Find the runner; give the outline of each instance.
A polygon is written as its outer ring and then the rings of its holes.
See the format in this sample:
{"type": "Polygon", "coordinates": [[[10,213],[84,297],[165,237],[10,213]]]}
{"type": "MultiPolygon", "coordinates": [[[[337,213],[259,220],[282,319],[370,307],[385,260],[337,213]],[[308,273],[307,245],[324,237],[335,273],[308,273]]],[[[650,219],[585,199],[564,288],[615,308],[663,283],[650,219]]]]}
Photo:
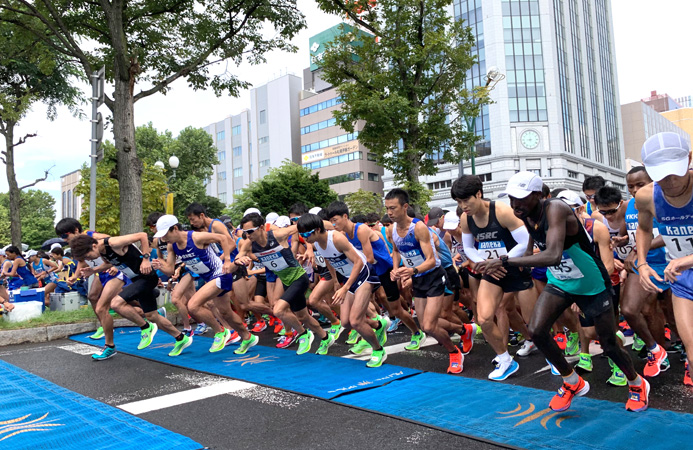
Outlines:
{"type": "MultiPolygon", "coordinates": [[[[636,193],[636,205],[638,212],[638,227],[636,231],[637,252],[641,286],[649,292],[662,292],[662,288],[653,282],[652,277],[657,282],[671,282],[673,309],[679,333],[685,347],[689,349],[693,348],[693,217],[693,173],[689,169],[691,157],[689,144],[676,133],[664,132],[655,135],[646,140],[642,148],[642,160],[649,176],[654,182],[643,187],[636,193]],[[665,243],[670,258],[663,277],[657,273],[656,267],[650,266],[647,256],[652,246],[652,231],[655,218],[659,224],[659,231],[665,243]]],[[[684,375],[684,384],[692,385],[687,357],[684,375]]]]}
{"type": "Polygon", "coordinates": [[[5,248],[5,255],[7,260],[12,263],[2,272],[2,276],[9,278],[8,279],[8,289],[11,291],[25,287],[30,288],[38,288],[38,280],[34,277],[27,263],[22,256],[20,250],[15,246],[12,245],[5,248]]]}
{"type": "MultiPolygon", "coordinates": [[[[587,214],[591,216],[597,209],[594,199],[597,191],[606,185],[606,183],[603,177],[596,175],[598,176],[591,176],[585,177],[582,188],[583,193],[587,200],[586,206],[586,210],[587,214]]],[[[552,197],[557,197],[558,192],[552,192],[552,197]]]]}
{"type": "Polygon", "coordinates": [[[603,263],[595,254],[588,236],[576,215],[562,199],[542,199],[541,189],[543,184],[540,177],[530,172],[519,172],[511,177],[502,195],[508,195],[515,215],[523,220],[531,236],[524,256],[489,260],[481,264],[485,273],[495,273],[499,270],[514,267],[549,267],[548,278],[549,282],[537,301],[529,327],[536,345],[563,377],[563,384],[548,406],[555,411],[567,410],[575,396],[584,396],[589,390],[589,384],[573,370],[550,335],[551,326],[562,313],[575,302],[583,313],[593,318],[601,345],[604,351],[627,376],[629,387],[629,396],[625,409],[632,411],[642,411],[648,408],[649,383],[637,373],[627,353],[616,344],[616,328],[611,301],[611,282],[603,263]],[[542,251],[533,255],[534,241],[542,251]]]}
{"type": "MultiPolygon", "coordinates": [[[[104,329],[105,347],[101,353],[92,355],[93,359],[98,361],[108,359],[116,354],[113,336],[113,319],[109,313],[111,307],[119,314],[141,328],[141,340],[137,350],[142,350],[150,345],[159,328],[165,331],[175,338],[174,348],[168,356],[177,356],[192,343],[192,339],[175,328],[168,319],[157,312],[157,293],[158,277],[151,269],[148,236],[143,232],[121,236],[98,239],[85,235],[76,236],[69,241],[74,258],[81,262],[85,260],[93,261],[102,258],[114,266],[113,271],[120,271],[117,277],[107,282],[102,291],[95,311],[104,329]],[[138,300],[146,319],[142,318],[138,312],[129,304],[138,300]],[[140,242],[142,252],[133,244],[140,242]]],[[[84,268],[80,275],[86,277],[94,273],[92,268],[84,268]]]]}
{"type": "MultiPolygon", "coordinates": [[[[490,202],[483,199],[483,185],[481,179],[474,175],[463,175],[452,185],[451,194],[464,212],[460,220],[465,255],[476,265],[485,261],[507,257],[514,257],[524,254],[529,236],[521,220],[514,216],[511,208],[502,202],[490,202]],[[478,250],[474,245],[478,241],[478,250]]],[[[525,269],[512,268],[495,273],[491,272],[484,274],[479,285],[477,300],[477,309],[478,315],[475,320],[481,327],[484,336],[496,353],[494,361],[496,368],[489,374],[488,378],[495,381],[503,381],[519,369],[519,365],[508,352],[506,339],[508,327],[499,328],[494,319],[505,294],[515,292],[521,303],[526,304],[528,309],[532,310],[536,301],[536,293],[533,288],[530,271],[525,269]]],[[[520,320],[526,339],[532,339],[523,321],[520,320]]],[[[511,297],[504,301],[514,301],[511,297]]]]}
{"type": "Polygon", "coordinates": [[[200,276],[206,282],[189,300],[188,305],[192,315],[205,323],[212,328],[215,338],[208,352],[217,352],[224,349],[231,334],[230,330],[222,326],[215,318],[213,313],[205,306],[211,299],[221,317],[239,334],[242,340],[239,348],[234,351],[235,354],[243,354],[258,343],[259,338],[249,333],[240,317],[231,309],[229,293],[232,289],[233,279],[232,272],[237,269],[228,257],[223,263],[212,249],[212,244],[218,244],[227,256],[233,249],[230,237],[216,233],[185,231],[174,215],[165,215],[157,220],[155,237],[162,239],[168,243],[166,260],[158,259],[153,262],[153,267],[169,275],[174,272],[177,257],[179,257],[189,270],[200,276]]]}
{"type": "Polygon", "coordinates": [[[55,273],[58,269],[58,265],[49,259],[42,257],[46,254],[39,255],[38,251],[30,250],[27,254],[30,263],[30,269],[32,273],[36,278],[44,287],[44,303],[46,307],[50,307],[50,294],[54,291],[57,286],[57,278],[55,273]]]}
{"type": "Polygon", "coordinates": [[[409,206],[409,195],[404,189],[394,188],[385,197],[385,206],[389,217],[394,223],[391,238],[393,245],[393,269],[390,276],[394,280],[402,280],[411,279],[416,312],[424,332],[432,336],[448,351],[450,360],[448,373],[462,373],[464,357],[460,349],[453,344],[446,330],[440,326],[439,320],[443,306],[443,298],[445,290],[445,273],[434,249],[433,239],[427,226],[420,219],[411,219],[407,213],[409,206]],[[405,263],[400,267],[400,261],[405,263]]]}

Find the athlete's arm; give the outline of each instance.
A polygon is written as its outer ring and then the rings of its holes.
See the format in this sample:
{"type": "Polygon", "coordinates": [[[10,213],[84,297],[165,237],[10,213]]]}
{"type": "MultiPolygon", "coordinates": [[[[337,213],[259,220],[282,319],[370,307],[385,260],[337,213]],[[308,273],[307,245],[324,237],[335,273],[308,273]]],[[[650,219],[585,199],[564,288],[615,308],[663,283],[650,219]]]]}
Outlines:
{"type": "MultiPolygon", "coordinates": [[[[568,205],[562,202],[552,202],[546,204],[545,211],[549,225],[546,235],[546,249],[534,255],[511,258],[507,260],[508,265],[516,267],[548,267],[560,264],[562,257],[564,244],[569,220],[577,220],[568,205]]],[[[493,260],[499,263],[503,263],[499,260],[493,260]]]]}
{"type": "Polygon", "coordinates": [[[167,246],[167,256],[166,261],[158,258],[152,261],[152,267],[157,270],[159,270],[170,277],[174,274],[176,270],[175,266],[176,256],[174,252],[173,246],[170,242],[167,246]]]}
{"type": "MultiPolygon", "coordinates": [[[[233,241],[228,233],[224,234],[204,232],[194,232],[192,235],[193,241],[199,248],[205,248],[211,244],[215,243],[220,245],[224,254],[229,255],[235,248],[235,242],[233,241]]],[[[237,268],[230,259],[227,258],[223,260],[222,273],[227,274],[233,272],[237,268]]]]}
{"type": "Polygon", "coordinates": [[[45,272],[49,274],[54,272],[59,271],[59,267],[56,263],[51,260],[47,259],[43,259],[44,265],[44,267],[48,267],[45,272]]]}
{"type": "Polygon", "coordinates": [[[366,257],[367,261],[372,264],[375,264],[375,260],[373,250],[371,243],[372,230],[364,224],[357,229],[357,237],[361,243],[362,251],[366,257]]]}
{"type": "Polygon", "coordinates": [[[279,228],[273,231],[275,237],[280,244],[285,243],[290,235],[297,235],[296,240],[298,240],[297,229],[297,225],[293,225],[283,228],[279,228]]]}
{"type": "Polygon", "coordinates": [[[527,245],[529,238],[529,234],[525,226],[523,221],[515,216],[513,211],[509,206],[504,203],[496,202],[496,216],[500,225],[509,230],[517,243],[512,249],[508,249],[508,257],[521,257],[526,253],[527,245]]]}
{"type": "MultiPolygon", "coordinates": [[[[431,244],[431,236],[428,227],[422,222],[416,222],[414,230],[414,235],[420,246],[425,259],[423,263],[415,267],[419,273],[425,272],[434,268],[436,263],[435,260],[435,252],[431,244]]],[[[398,271],[401,278],[410,278],[414,275],[413,268],[406,267],[401,267],[398,271]]]]}
{"type": "Polygon", "coordinates": [[[393,264],[393,268],[391,272],[391,279],[394,280],[399,278],[397,271],[399,267],[401,260],[401,256],[398,250],[398,248],[394,241],[393,236],[394,230],[394,226],[387,231],[387,233],[393,248],[392,254],[393,264]]]}
{"type": "Polygon", "coordinates": [[[608,228],[603,223],[595,221],[593,231],[595,241],[597,242],[600,254],[600,258],[604,264],[608,274],[611,274],[614,270],[614,259],[613,252],[610,245],[610,236],[608,228]]]}
{"type": "MultiPolygon", "coordinates": [[[[144,232],[140,232],[122,236],[111,237],[108,242],[111,247],[117,253],[124,254],[128,246],[139,241],[141,253],[144,255],[150,255],[150,249],[148,239],[148,235],[144,232]]],[[[140,267],[141,274],[149,274],[151,271],[151,264],[148,257],[143,257],[140,267]]]]}
{"type": "Polygon", "coordinates": [[[19,266],[20,260],[19,258],[15,258],[15,260],[13,261],[9,271],[8,271],[3,274],[9,277],[13,277],[17,276],[17,270],[19,266]]]}
{"type": "Polygon", "coordinates": [[[638,259],[638,266],[635,268],[638,270],[641,287],[649,292],[663,292],[651,281],[650,276],[661,282],[665,281],[648,265],[646,259],[652,244],[653,236],[652,232],[654,216],[653,184],[650,184],[640,189],[636,194],[636,207],[638,211],[638,227],[636,230],[636,248],[638,259]]]}

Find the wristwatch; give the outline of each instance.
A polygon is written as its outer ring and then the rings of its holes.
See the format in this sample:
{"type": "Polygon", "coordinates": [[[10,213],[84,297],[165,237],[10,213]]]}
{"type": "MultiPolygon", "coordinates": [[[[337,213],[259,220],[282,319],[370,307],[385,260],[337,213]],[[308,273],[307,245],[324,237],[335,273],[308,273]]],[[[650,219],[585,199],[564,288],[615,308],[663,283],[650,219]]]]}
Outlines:
{"type": "Polygon", "coordinates": [[[413,268],[413,275],[417,275],[419,272],[418,268],[414,267],[416,268],[413,268]]]}
{"type": "Polygon", "coordinates": [[[150,259],[151,254],[150,253],[146,253],[141,256],[145,259],[150,259]]]}
{"type": "Polygon", "coordinates": [[[508,268],[509,266],[508,259],[508,255],[502,255],[500,258],[500,259],[502,263],[502,267],[504,268],[508,268]]]}

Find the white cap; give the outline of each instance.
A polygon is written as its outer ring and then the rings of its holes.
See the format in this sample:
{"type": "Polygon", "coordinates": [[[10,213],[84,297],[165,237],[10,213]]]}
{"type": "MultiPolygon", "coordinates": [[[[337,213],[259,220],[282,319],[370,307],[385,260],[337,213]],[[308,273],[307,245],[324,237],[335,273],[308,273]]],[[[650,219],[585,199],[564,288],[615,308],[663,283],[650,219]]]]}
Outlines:
{"type": "Polygon", "coordinates": [[[177,218],[173,215],[163,215],[157,220],[156,227],[157,231],[154,235],[155,238],[160,238],[164,236],[169,230],[173,226],[179,223],[177,218]]]}
{"type": "Polygon", "coordinates": [[[314,214],[317,215],[321,210],[322,212],[322,208],[317,206],[312,208],[309,211],[310,214],[314,214]]]}
{"type": "Polygon", "coordinates": [[[579,207],[584,205],[584,204],[578,193],[571,190],[565,190],[560,192],[557,196],[557,198],[563,199],[567,204],[573,207],[579,207]]]}
{"type": "Polygon", "coordinates": [[[243,217],[244,217],[250,214],[255,213],[259,215],[262,215],[259,209],[255,208],[249,208],[243,213],[243,217]]]}
{"type": "Polygon", "coordinates": [[[641,152],[642,161],[651,179],[655,181],[660,181],[670,175],[683,176],[687,173],[689,165],[690,145],[683,137],[676,133],[670,132],[662,132],[648,138],[643,145],[641,152]]]}
{"type": "Polygon", "coordinates": [[[32,256],[35,256],[39,253],[35,250],[30,250],[26,253],[26,257],[28,258],[32,256]]]}
{"type": "Polygon", "coordinates": [[[515,174],[509,179],[505,190],[497,195],[500,197],[509,196],[520,199],[524,198],[534,192],[541,192],[543,187],[543,182],[539,176],[532,172],[524,171],[515,174]]]}
{"type": "Polygon", "coordinates": [[[0,254],[1,256],[5,256],[5,251],[4,249],[0,249],[0,254]]]}
{"type": "Polygon", "coordinates": [[[50,250],[54,249],[55,248],[62,248],[62,245],[60,243],[56,242],[51,245],[50,250]]]}
{"type": "Polygon", "coordinates": [[[443,230],[452,230],[456,229],[459,225],[460,219],[458,215],[457,217],[456,211],[450,211],[444,215],[444,219],[443,230]]]}
{"type": "Polygon", "coordinates": [[[289,217],[287,216],[279,216],[274,223],[277,227],[282,228],[287,227],[291,225],[291,221],[289,217]]]}
{"type": "Polygon", "coordinates": [[[275,212],[272,212],[268,214],[266,218],[266,223],[274,224],[277,219],[278,219],[279,215],[275,212]]]}

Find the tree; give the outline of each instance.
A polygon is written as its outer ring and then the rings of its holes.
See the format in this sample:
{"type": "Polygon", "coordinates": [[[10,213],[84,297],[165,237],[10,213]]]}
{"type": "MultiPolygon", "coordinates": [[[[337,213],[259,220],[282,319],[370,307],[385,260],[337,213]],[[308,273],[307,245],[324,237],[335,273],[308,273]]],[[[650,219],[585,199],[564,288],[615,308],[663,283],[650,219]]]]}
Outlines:
{"type": "Polygon", "coordinates": [[[373,213],[374,212],[381,216],[384,214],[383,198],[382,195],[361,189],[345,196],[344,201],[348,206],[349,208],[350,215],[365,214],[373,213]]]}
{"type": "Polygon", "coordinates": [[[47,104],[47,115],[49,120],[56,118],[56,104],[63,104],[76,113],[82,94],[70,84],[77,74],[74,63],[42,42],[34,42],[30,35],[22,30],[17,30],[5,23],[0,23],[0,131],[5,141],[5,150],[0,153],[0,159],[6,166],[6,173],[9,189],[9,211],[11,238],[13,244],[19,246],[22,241],[21,191],[47,179],[50,169],[44,170],[44,176],[22,186],[18,185],[14,163],[16,148],[29,138],[37,135],[32,133],[15,140],[15,128],[34,103],[43,102],[47,104]]]}
{"type": "MultiPolygon", "coordinates": [[[[22,241],[30,247],[28,248],[38,249],[45,240],[55,237],[54,225],[55,219],[55,199],[46,191],[32,189],[20,192],[20,209],[22,241]]],[[[8,192],[0,195],[0,222],[2,222],[3,211],[7,214],[10,200],[8,192]]],[[[0,226],[0,236],[2,235],[2,226],[0,226]]],[[[0,237],[0,243],[6,242],[0,237]]]]}
{"type": "Polygon", "coordinates": [[[10,223],[9,210],[7,207],[0,205],[0,247],[4,247],[10,244],[11,242],[10,223]]]}
{"type": "Polygon", "coordinates": [[[233,205],[226,211],[236,223],[241,219],[244,211],[249,208],[254,207],[266,214],[270,212],[275,212],[281,215],[286,215],[290,206],[297,202],[301,202],[309,207],[318,206],[325,207],[331,202],[337,200],[337,194],[330,187],[326,180],[320,180],[318,173],[312,175],[310,170],[290,161],[286,160],[280,167],[271,169],[267,175],[245,188],[240,195],[236,196],[233,205]]]}
{"type": "Polygon", "coordinates": [[[213,89],[218,96],[225,92],[235,96],[250,84],[227,71],[217,75],[210,74],[210,66],[228,60],[237,67],[244,59],[253,64],[265,62],[264,54],[275,49],[296,51],[289,42],[305,25],[304,17],[296,7],[296,0],[157,0],[98,0],[0,0],[0,19],[30,33],[33,38],[78,61],[86,77],[91,78],[103,64],[106,68],[106,79],[114,83],[113,97],[106,96],[105,104],[112,113],[114,138],[117,155],[116,175],[119,182],[121,225],[122,233],[129,233],[140,230],[142,219],[142,161],[138,157],[135,140],[134,103],[156,93],[167,93],[176,80],[184,78],[193,89],[213,89]],[[135,88],[139,82],[145,86],[137,94],[135,88]]]}
{"type": "Polygon", "coordinates": [[[334,112],[337,124],[351,133],[357,121],[366,121],[357,138],[377,157],[377,162],[394,173],[395,181],[410,191],[413,206],[419,207],[421,193],[425,189],[418,181],[420,175],[431,175],[437,172],[435,162],[439,159],[455,163],[468,156],[468,149],[476,140],[473,130],[466,130],[463,117],[478,117],[480,107],[489,101],[486,88],[468,89],[466,73],[477,63],[473,54],[474,39],[470,29],[448,15],[453,0],[383,0],[376,3],[366,0],[347,2],[340,0],[318,0],[319,6],[326,12],[345,14],[366,32],[345,28],[328,46],[321,63],[324,80],[337,87],[343,106],[334,112]]]}
{"type": "MultiPolygon", "coordinates": [[[[119,181],[113,176],[116,169],[116,148],[109,140],[103,144],[104,150],[104,159],[97,164],[97,173],[96,188],[98,192],[96,206],[96,230],[108,234],[117,235],[121,234],[121,225],[120,194],[119,181]]],[[[164,197],[167,191],[165,174],[155,166],[144,163],[141,178],[146,187],[143,193],[142,202],[142,207],[147,214],[152,211],[161,211],[164,197]]],[[[74,191],[75,195],[83,196],[83,198],[89,198],[90,190],[90,169],[85,164],[82,168],[80,181],[74,191]]],[[[83,209],[80,220],[85,226],[89,221],[89,206],[87,203],[83,209]]],[[[143,219],[138,231],[142,231],[145,224],[143,219]]],[[[139,217],[144,217],[142,210],[139,217]]]]}

